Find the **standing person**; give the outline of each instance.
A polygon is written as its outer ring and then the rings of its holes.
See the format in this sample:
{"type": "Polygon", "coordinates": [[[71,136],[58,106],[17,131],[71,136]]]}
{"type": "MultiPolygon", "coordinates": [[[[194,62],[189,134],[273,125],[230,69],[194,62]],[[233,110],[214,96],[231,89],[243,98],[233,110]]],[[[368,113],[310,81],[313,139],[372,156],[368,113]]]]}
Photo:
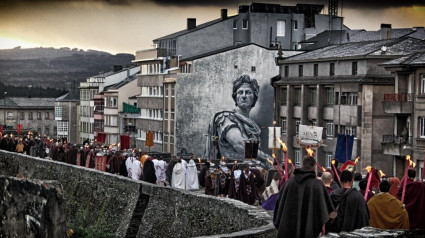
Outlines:
{"type": "Polygon", "coordinates": [[[354,175],[354,179],[353,188],[357,188],[355,189],[360,190],[359,184],[362,179],[362,177],[361,173],[357,172],[354,175]]]}
{"type": "Polygon", "coordinates": [[[126,161],[125,162],[126,167],[128,176],[130,178],[132,178],[132,166],[133,162],[137,160],[135,156],[132,155],[134,154],[130,154],[126,161]]]}
{"type": "Polygon", "coordinates": [[[154,164],[150,157],[147,157],[143,165],[143,181],[154,184],[156,184],[157,177],[156,177],[154,164]]]}
{"type": "Polygon", "coordinates": [[[153,159],[154,167],[155,167],[156,183],[159,184],[163,184],[165,187],[166,185],[166,172],[165,174],[167,167],[167,163],[163,160],[153,159]]]}
{"type": "Polygon", "coordinates": [[[187,190],[195,190],[199,189],[198,173],[197,170],[196,165],[193,159],[190,159],[190,160],[187,166],[186,181],[186,186],[187,190]]]}
{"type": "Polygon", "coordinates": [[[383,180],[379,185],[380,193],[371,198],[367,204],[370,214],[370,226],[382,229],[409,229],[409,217],[407,212],[400,200],[389,194],[389,192],[391,185],[389,181],[383,180]]]}
{"type": "Polygon", "coordinates": [[[206,164],[202,167],[202,168],[198,176],[199,184],[200,186],[205,187],[206,185],[205,186],[206,180],[206,175],[208,170],[209,172],[210,167],[210,163],[208,161],[204,163],[206,164]]]}
{"type": "Polygon", "coordinates": [[[334,189],[331,186],[333,180],[332,178],[332,174],[329,172],[324,172],[321,177],[321,181],[322,181],[329,195],[334,189]]]}
{"type": "Polygon", "coordinates": [[[16,152],[19,153],[23,153],[24,149],[24,144],[23,144],[21,139],[20,139],[16,147],[16,152]]]}
{"type": "Polygon", "coordinates": [[[399,188],[400,184],[401,183],[399,178],[396,177],[392,177],[389,179],[391,186],[389,193],[395,197],[397,198],[397,192],[399,188]]]}
{"type": "Polygon", "coordinates": [[[302,168],[295,169],[293,176],[285,182],[279,194],[274,212],[273,221],[274,225],[278,230],[278,237],[318,237],[325,223],[330,219],[329,215],[335,210],[327,192],[322,182],[316,178],[315,169],[316,162],[314,158],[310,156],[303,157],[302,168]]]}
{"type": "MultiPolygon", "coordinates": [[[[412,168],[408,170],[408,176],[405,191],[405,195],[404,204],[408,212],[409,216],[410,229],[425,229],[425,186],[422,182],[415,181],[416,173],[415,169],[412,168]]],[[[406,182],[405,180],[401,182],[397,195],[400,200],[402,198],[402,194],[404,183],[406,182]]]]}
{"type": "MultiPolygon", "coordinates": [[[[363,197],[364,197],[364,196],[366,192],[367,185],[367,181],[366,179],[362,179],[359,183],[360,190],[359,190],[363,197]]],[[[374,195],[370,188],[368,191],[368,193],[366,198],[366,202],[368,202],[374,195]]]]}
{"type": "Polygon", "coordinates": [[[349,232],[369,225],[369,213],[366,202],[363,197],[361,193],[354,188],[352,188],[354,181],[352,172],[346,170],[341,173],[341,183],[342,187],[333,191],[330,195],[334,206],[337,207],[337,216],[333,225],[332,231],[337,232],[345,231],[349,232]]]}
{"type": "Polygon", "coordinates": [[[110,159],[108,164],[109,166],[109,172],[113,174],[119,174],[123,159],[121,153],[119,152],[112,151],[111,155],[112,155],[111,159],[110,159]]]}
{"type": "Polygon", "coordinates": [[[174,165],[172,175],[171,182],[171,186],[174,188],[182,189],[186,189],[186,182],[184,170],[182,163],[180,161],[174,165]]]}

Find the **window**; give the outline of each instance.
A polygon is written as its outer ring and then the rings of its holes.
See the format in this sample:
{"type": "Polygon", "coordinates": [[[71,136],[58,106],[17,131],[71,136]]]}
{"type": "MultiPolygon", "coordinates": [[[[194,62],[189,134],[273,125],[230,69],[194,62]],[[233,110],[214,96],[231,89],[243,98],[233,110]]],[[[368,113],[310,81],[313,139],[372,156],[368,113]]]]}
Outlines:
{"type": "Polygon", "coordinates": [[[237,29],[237,25],[238,21],[236,20],[234,20],[233,23],[233,29],[237,29]]]}
{"type": "Polygon", "coordinates": [[[296,30],[298,29],[298,21],[297,20],[293,20],[293,29],[296,30]]]}
{"type": "Polygon", "coordinates": [[[284,37],[285,35],[285,27],[286,21],[282,20],[278,20],[277,23],[277,36],[280,37],[284,37]]]}
{"type": "Polygon", "coordinates": [[[358,72],[356,71],[358,70],[357,66],[357,62],[352,62],[352,75],[357,75],[358,72]]]}
{"type": "Polygon", "coordinates": [[[341,134],[345,134],[356,137],[358,136],[356,134],[357,128],[356,126],[351,126],[339,125],[340,129],[339,133],[341,134]]]}
{"type": "Polygon", "coordinates": [[[287,77],[289,76],[289,66],[285,66],[284,71],[284,76],[287,77]]]}
{"type": "Polygon", "coordinates": [[[333,128],[334,126],[333,121],[331,121],[325,120],[326,128],[326,137],[327,139],[331,139],[334,137],[334,133],[333,135],[334,128],[333,128]]]}
{"type": "Polygon", "coordinates": [[[315,88],[311,88],[310,93],[311,91],[311,106],[316,106],[317,104],[317,89],[315,88]]]}
{"type": "Polygon", "coordinates": [[[245,18],[242,22],[242,29],[248,29],[248,20],[246,19],[245,18]]]}
{"type": "Polygon", "coordinates": [[[303,75],[303,65],[299,65],[298,70],[299,72],[298,73],[299,77],[302,77],[303,75]]]}
{"type": "Polygon", "coordinates": [[[172,135],[169,136],[170,142],[170,144],[174,144],[174,136],[172,135]]]}
{"type": "Polygon", "coordinates": [[[332,152],[328,152],[327,150],[325,157],[326,155],[326,168],[330,168],[331,166],[331,162],[333,158],[333,156],[332,152]]]}
{"type": "Polygon", "coordinates": [[[50,116],[49,112],[46,112],[45,115],[45,119],[47,120],[51,119],[49,118],[50,116]]]}
{"type": "Polygon", "coordinates": [[[286,106],[287,104],[287,88],[285,87],[281,89],[282,97],[282,104],[280,105],[286,106]]]}
{"type": "Polygon", "coordinates": [[[295,156],[295,166],[299,167],[301,164],[301,149],[299,148],[294,148],[295,156]]]}
{"type": "Polygon", "coordinates": [[[300,106],[301,104],[302,97],[301,96],[301,88],[296,88],[295,91],[295,99],[294,106],[300,106]]]}
{"type": "Polygon", "coordinates": [[[62,117],[62,107],[60,106],[55,106],[55,117],[62,117]]]}
{"type": "Polygon", "coordinates": [[[165,97],[168,97],[169,96],[168,85],[165,85],[164,88],[164,93],[165,97]]]}
{"type": "Polygon", "coordinates": [[[420,92],[421,94],[425,94],[425,74],[422,74],[421,77],[421,88],[420,92]]]}
{"type": "Polygon", "coordinates": [[[342,92],[341,95],[341,105],[357,105],[357,100],[358,98],[357,93],[353,92],[342,92]]]}
{"type": "Polygon", "coordinates": [[[311,120],[312,126],[317,126],[317,120],[316,119],[313,119],[311,120]]]}
{"type": "Polygon", "coordinates": [[[163,141],[164,143],[168,143],[168,136],[169,135],[165,134],[163,136],[163,141]]]}
{"type": "Polygon", "coordinates": [[[299,118],[295,118],[295,127],[296,135],[300,134],[299,133],[299,126],[301,123],[301,119],[299,118]]]}
{"type": "Polygon", "coordinates": [[[287,133],[287,119],[286,117],[282,117],[282,126],[281,131],[282,129],[282,135],[286,135],[287,133]]]}
{"type": "Polygon", "coordinates": [[[24,112],[20,112],[20,120],[24,120],[24,112]]]}
{"type": "Polygon", "coordinates": [[[7,112],[6,114],[8,119],[13,119],[13,113],[11,112],[7,112]]]}
{"type": "Polygon", "coordinates": [[[425,138],[425,119],[424,117],[420,117],[419,120],[419,125],[420,123],[419,127],[420,131],[419,135],[420,133],[420,138],[425,138]]]}
{"type": "Polygon", "coordinates": [[[252,72],[255,72],[256,71],[256,67],[254,66],[252,66],[251,69],[252,72]]]}
{"type": "Polygon", "coordinates": [[[330,107],[333,106],[334,106],[334,92],[333,88],[326,88],[326,99],[327,97],[326,106],[330,107]]]}
{"type": "Polygon", "coordinates": [[[313,71],[313,76],[316,77],[318,76],[318,64],[314,64],[314,71],[313,69],[314,73],[313,71]]]}
{"type": "Polygon", "coordinates": [[[173,84],[171,87],[171,96],[174,97],[175,97],[175,87],[173,84]]]}
{"type": "Polygon", "coordinates": [[[167,120],[168,118],[168,109],[165,109],[164,112],[164,119],[167,120]]]}
{"type": "Polygon", "coordinates": [[[29,112],[28,118],[29,120],[33,120],[33,113],[31,112],[29,112]]]}
{"type": "Polygon", "coordinates": [[[45,134],[46,135],[50,135],[49,127],[45,127],[44,135],[45,134]]]}
{"type": "Polygon", "coordinates": [[[335,74],[335,64],[334,63],[330,63],[330,69],[329,74],[330,76],[334,76],[335,74]]]}
{"type": "Polygon", "coordinates": [[[41,120],[42,119],[41,116],[41,112],[37,112],[37,120],[41,120]]]}
{"type": "Polygon", "coordinates": [[[171,120],[174,120],[175,118],[174,109],[171,109],[171,113],[170,117],[171,115],[171,120]]]}

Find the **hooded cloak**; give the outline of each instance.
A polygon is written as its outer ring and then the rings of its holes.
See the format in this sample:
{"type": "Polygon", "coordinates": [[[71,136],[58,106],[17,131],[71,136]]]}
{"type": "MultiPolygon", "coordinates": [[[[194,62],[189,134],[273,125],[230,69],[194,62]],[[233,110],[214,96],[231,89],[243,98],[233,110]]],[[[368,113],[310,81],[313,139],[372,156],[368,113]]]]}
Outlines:
{"type": "Polygon", "coordinates": [[[195,190],[199,189],[198,175],[196,165],[193,159],[191,159],[188,164],[187,167],[186,182],[186,186],[187,190],[195,190]]]}
{"type": "Polygon", "coordinates": [[[172,178],[171,184],[173,188],[184,189],[186,189],[186,184],[184,170],[182,163],[176,163],[173,169],[172,178]]]}

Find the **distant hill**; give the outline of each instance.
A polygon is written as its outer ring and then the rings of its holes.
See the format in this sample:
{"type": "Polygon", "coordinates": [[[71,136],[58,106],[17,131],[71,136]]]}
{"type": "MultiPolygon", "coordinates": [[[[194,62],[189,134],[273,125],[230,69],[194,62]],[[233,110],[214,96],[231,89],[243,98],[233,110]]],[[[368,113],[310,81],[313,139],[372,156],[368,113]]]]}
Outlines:
{"type": "Polygon", "coordinates": [[[128,66],[135,57],[131,54],[119,54],[113,55],[106,52],[90,50],[86,51],[77,49],[63,48],[59,49],[51,48],[36,48],[26,49],[14,48],[16,49],[0,50],[0,82],[6,85],[19,86],[26,86],[30,85],[45,88],[49,87],[64,90],[68,90],[79,86],[79,82],[85,81],[88,77],[96,75],[100,72],[105,72],[112,71],[114,65],[128,66]]]}

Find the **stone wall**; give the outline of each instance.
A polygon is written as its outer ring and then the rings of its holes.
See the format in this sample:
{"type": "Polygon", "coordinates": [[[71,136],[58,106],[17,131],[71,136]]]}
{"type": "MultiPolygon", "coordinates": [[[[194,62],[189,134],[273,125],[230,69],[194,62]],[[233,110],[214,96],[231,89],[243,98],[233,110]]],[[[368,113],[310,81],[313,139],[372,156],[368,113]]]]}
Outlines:
{"type": "Polygon", "coordinates": [[[59,162],[46,160],[4,151],[0,151],[0,175],[13,176],[19,174],[32,179],[57,180],[62,184],[66,203],[65,207],[67,219],[68,228],[83,227],[96,229],[101,229],[103,232],[113,234],[117,237],[189,237],[198,236],[233,237],[251,237],[256,234],[260,237],[275,237],[275,230],[271,224],[271,217],[264,211],[235,200],[219,198],[145,183],[114,175],[59,162]]]}
{"type": "Polygon", "coordinates": [[[14,177],[10,177],[0,176],[0,237],[44,237],[57,238],[66,237],[66,217],[64,212],[65,208],[65,203],[62,191],[62,187],[58,182],[54,181],[27,180],[14,177]]]}

